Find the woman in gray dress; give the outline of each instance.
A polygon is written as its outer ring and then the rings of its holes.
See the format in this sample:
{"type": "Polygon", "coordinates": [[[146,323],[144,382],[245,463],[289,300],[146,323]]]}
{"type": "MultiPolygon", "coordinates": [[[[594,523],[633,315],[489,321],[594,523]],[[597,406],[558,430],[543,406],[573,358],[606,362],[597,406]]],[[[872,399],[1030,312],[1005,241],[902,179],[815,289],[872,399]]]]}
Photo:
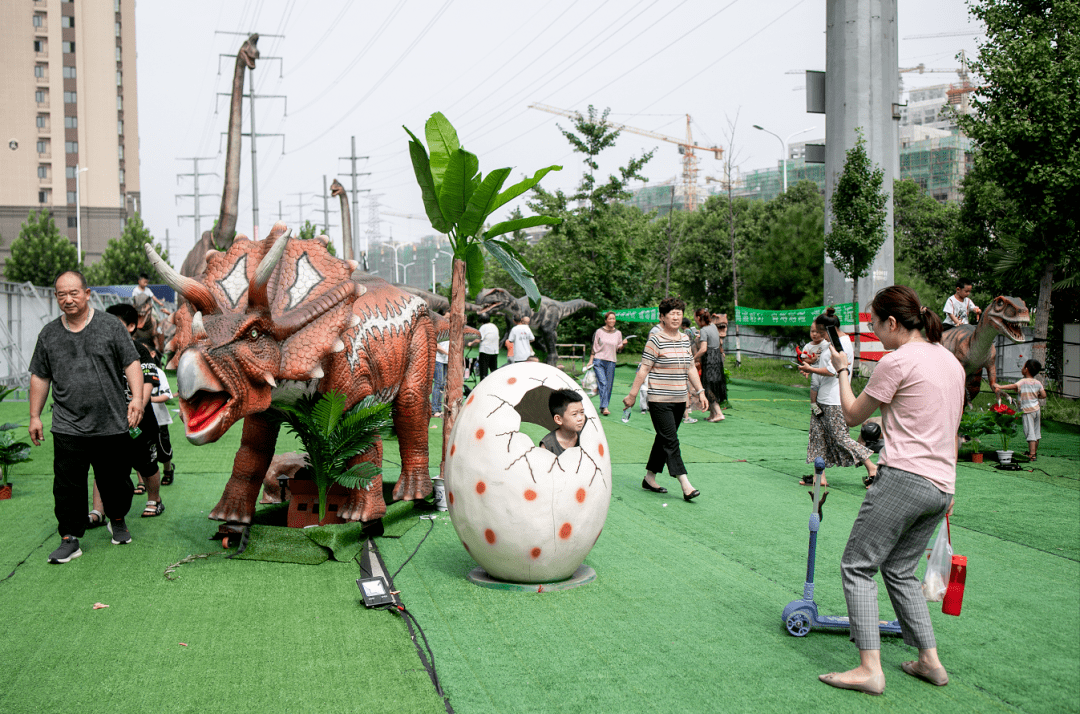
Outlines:
{"type": "Polygon", "coordinates": [[[725,420],[720,405],[726,397],[726,385],[724,381],[724,370],[720,336],[717,327],[711,323],[709,311],[705,308],[699,308],[695,313],[695,319],[699,328],[698,340],[694,358],[701,366],[702,383],[709,402],[710,417],[707,422],[716,422],[725,420]]]}

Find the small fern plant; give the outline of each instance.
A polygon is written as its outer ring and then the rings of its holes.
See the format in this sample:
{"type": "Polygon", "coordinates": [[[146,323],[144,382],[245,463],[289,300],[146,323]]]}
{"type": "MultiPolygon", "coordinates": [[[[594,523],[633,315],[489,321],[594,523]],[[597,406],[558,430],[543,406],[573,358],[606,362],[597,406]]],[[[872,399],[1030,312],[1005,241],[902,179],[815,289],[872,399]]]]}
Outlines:
{"type": "Polygon", "coordinates": [[[325,394],[308,395],[289,405],[274,405],[275,417],[301,440],[307,452],[307,460],[319,493],[319,521],[326,516],[327,492],[335,482],[347,488],[367,488],[374,477],[381,474],[381,468],[367,461],[347,467],[347,461],[375,446],[382,433],[390,427],[390,404],[379,402],[371,395],[346,411],[347,396],[343,393],[332,391],[325,394]]]}

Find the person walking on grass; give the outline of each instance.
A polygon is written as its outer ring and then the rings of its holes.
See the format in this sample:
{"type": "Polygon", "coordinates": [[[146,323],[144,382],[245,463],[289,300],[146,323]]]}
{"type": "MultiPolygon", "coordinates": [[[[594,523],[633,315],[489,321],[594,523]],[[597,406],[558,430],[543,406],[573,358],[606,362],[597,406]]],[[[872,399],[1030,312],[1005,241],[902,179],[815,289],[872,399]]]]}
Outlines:
{"type": "Polygon", "coordinates": [[[36,447],[45,439],[41,416],[51,389],[53,396],[51,433],[54,441],[53,482],[54,511],[62,543],[47,558],[53,564],[65,563],[82,555],[79,540],[87,528],[87,479],[91,465],[100,488],[104,511],[109,521],[113,544],[126,544],[132,540],[125,519],[131,505],[133,491],[128,458],[116,458],[130,449],[129,429],[141,423],[144,405],[141,400],[125,401],[123,380],[134,395],[143,393],[142,368],[132,339],[118,319],[89,307],[90,291],[82,274],[76,271],[62,272],[53,285],[62,316],[46,325],[39,333],[30,365],[29,414],[29,436],[36,447]]]}
{"type": "Polygon", "coordinates": [[[510,331],[507,340],[509,344],[508,349],[510,362],[515,363],[530,361],[536,361],[534,357],[531,343],[536,339],[529,326],[530,318],[526,316],[515,319],[515,325],[510,331]]]}
{"type": "Polygon", "coordinates": [[[156,364],[145,345],[134,339],[134,332],[138,319],[138,313],[130,304],[119,304],[108,307],[107,312],[115,316],[124,324],[131,335],[139,356],[144,382],[143,389],[138,392],[130,392],[125,395],[130,401],[141,400],[144,411],[139,426],[140,433],[133,435],[128,450],[131,467],[139,474],[139,487],[134,491],[135,495],[147,494],[148,499],[141,515],[145,518],[161,515],[165,508],[160,496],[160,473],[157,463],[158,424],[153,409],[148,406],[154,389],[159,387],[156,364]]]}
{"type": "Polygon", "coordinates": [[[590,360],[584,369],[594,368],[599,389],[600,405],[601,414],[605,416],[610,415],[609,406],[613,388],[613,380],[617,357],[616,353],[624,348],[628,340],[623,338],[621,331],[615,328],[616,316],[612,310],[604,314],[604,324],[594,332],[590,360]]]}
{"type": "Polygon", "coordinates": [[[999,391],[1018,391],[1025,438],[1029,446],[1029,461],[1034,463],[1037,459],[1037,451],[1039,442],[1041,438],[1041,405],[1040,400],[1045,400],[1047,395],[1042,384],[1034,378],[1042,371],[1042,366],[1039,361],[1032,359],[1026,362],[1022,369],[1022,379],[1012,384],[998,386],[999,391]]]}
{"type": "Polygon", "coordinates": [[[940,345],[942,330],[938,313],[921,305],[915,292],[904,286],[892,286],[877,293],[871,305],[871,328],[888,353],[881,359],[861,394],[856,398],[851,388],[848,355],[829,346],[831,362],[839,377],[842,412],[848,426],[859,425],[881,408],[885,445],[876,480],[867,491],[841,559],[841,574],[850,623],[850,637],[859,649],[860,665],[852,670],[819,675],[819,679],[830,686],[878,695],[885,690],[885,678],[881,660],[877,585],[873,578],[879,569],[899,621],[905,644],[918,648],[918,660],[901,663],[903,672],[941,687],[948,683],[948,675],[938,657],[935,636],[927,604],[915,571],[937,526],[954,507],[959,424],[965,401],[965,372],[951,352],[940,345]]]}
{"type": "Polygon", "coordinates": [[[705,394],[708,399],[710,416],[706,421],[714,423],[725,420],[720,405],[726,398],[726,386],[723,381],[723,357],[721,347],[721,338],[717,326],[713,325],[709,312],[706,308],[698,308],[695,313],[695,319],[699,327],[697,347],[694,358],[701,368],[702,383],[706,390],[705,394]]]}
{"type": "Polygon", "coordinates": [[[656,433],[642,484],[643,489],[664,494],[668,490],[657,485],[655,478],[667,466],[670,475],[679,480],[685,501],[690,501],[701,494],[689,481],[685,465],[682,459],[678,431],[687,402],[688,384],[703,411],[708,409],[708,402],[694,366],[689,339],[679,332],[686,304],[680,299],[668,296],[659,303],[660,329],[650,335],[644,349],[640,365],[628,395],[623,401],[624,407],[631,408],[644,381],[649,378],[648,410],[656,433]]]}

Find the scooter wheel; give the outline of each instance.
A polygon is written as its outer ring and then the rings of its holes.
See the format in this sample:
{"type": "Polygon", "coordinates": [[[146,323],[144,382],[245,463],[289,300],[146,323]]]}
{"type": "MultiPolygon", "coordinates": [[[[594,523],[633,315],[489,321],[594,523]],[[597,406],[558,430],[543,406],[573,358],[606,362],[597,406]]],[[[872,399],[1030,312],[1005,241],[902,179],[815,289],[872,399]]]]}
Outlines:
{"type": "Polygon", "coordinates": [[[789,616],[785,624],[787,631],[792,635],[798,637],[806,636],[810,632],[812,628],[810,613],[804,610],[798,610],[789,616]]]}

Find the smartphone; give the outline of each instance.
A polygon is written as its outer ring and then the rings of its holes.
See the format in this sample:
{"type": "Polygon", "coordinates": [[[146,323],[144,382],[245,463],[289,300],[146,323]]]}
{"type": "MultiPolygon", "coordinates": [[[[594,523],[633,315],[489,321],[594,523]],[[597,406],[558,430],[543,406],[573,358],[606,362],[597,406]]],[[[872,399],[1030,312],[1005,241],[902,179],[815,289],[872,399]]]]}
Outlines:
{"type": "Polygon", "coordinates": [[[836,327],[832,326],[828,326],[827,329],[828,334],[833,345],[837,352],[844,352],[836,327]]]}

